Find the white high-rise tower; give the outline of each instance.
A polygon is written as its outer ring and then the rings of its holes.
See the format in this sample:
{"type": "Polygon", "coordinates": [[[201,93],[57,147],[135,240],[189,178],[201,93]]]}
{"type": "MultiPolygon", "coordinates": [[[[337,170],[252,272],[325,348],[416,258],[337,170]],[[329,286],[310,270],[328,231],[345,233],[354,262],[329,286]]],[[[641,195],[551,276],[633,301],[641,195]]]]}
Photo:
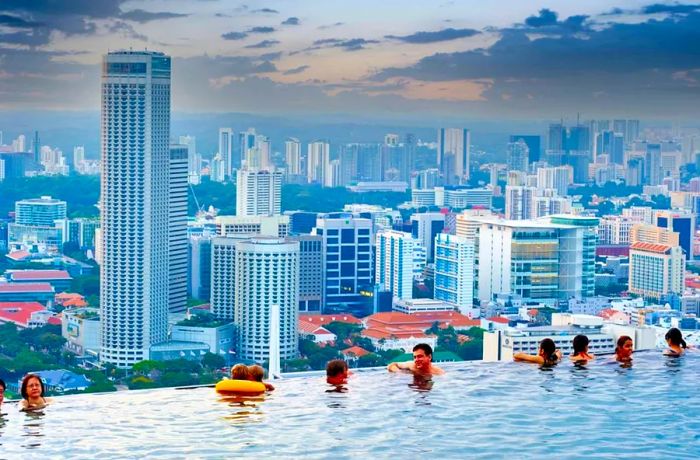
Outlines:
{"type": "Polygon", "coordinates": [[[169,291],[169,165],[171,58],[162,53],[149,51],[118,51],[108,53],[103,59],[102,87],[101,146],[102,167],[101,206],[103,261],[101,268],[101,360],[125,368],[149,357],[150,346],[166,340],[169,291]]]}
{"type": "Polygon", "coordinates": [[[232,176],[233,160],[233,128],[219,128],[219,150],[218,152],[224,162],[224,175],[229,178],[232,176]]]}

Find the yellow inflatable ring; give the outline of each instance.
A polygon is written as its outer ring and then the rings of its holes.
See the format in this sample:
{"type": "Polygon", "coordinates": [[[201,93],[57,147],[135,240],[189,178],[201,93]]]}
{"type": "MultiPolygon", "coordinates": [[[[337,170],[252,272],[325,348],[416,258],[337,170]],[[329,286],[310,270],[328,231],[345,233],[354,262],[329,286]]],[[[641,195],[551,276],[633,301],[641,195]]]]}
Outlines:
{"type": "Polygon", "coordinates": [[[235,380],[231,379],[229,380],[222,380],[215,385],[216,392],[223,394],[252,395],[258,395],[263,393],[267,390],[263,383],[259,382],[243,380],[235,380]]]}

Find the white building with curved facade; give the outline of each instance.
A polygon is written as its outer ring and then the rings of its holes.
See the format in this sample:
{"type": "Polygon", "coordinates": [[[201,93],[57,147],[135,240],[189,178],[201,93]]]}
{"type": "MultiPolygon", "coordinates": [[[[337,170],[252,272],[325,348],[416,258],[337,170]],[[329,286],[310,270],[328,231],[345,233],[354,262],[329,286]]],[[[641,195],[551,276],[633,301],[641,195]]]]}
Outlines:
{"type": "Polygon", "coordinates": [[[102,248],[101,283],[101,360],[125,368],[149,358],[150,346],[167,340],[169,285],[169,184],[170,90],[171,58],[156,51],[118,51],[109,53],[103,58],[101,124],[102,172],[101,195],[102,248]]]}

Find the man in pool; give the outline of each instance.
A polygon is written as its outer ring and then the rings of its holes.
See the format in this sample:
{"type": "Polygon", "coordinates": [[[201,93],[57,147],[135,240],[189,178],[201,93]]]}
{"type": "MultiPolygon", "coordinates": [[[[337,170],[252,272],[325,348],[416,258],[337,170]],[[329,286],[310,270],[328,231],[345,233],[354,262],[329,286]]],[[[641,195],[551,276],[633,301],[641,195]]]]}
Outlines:
{"type": "Polygon", "coordinates": [[[347,383],[349,372],[347,363],[341,359],[336,359],[328,362],[326,367],[327,383],[331,385],[339,386],[347,383]]]}
{"type": "Polygon", "coordinates": [[[428,376],[437,375],[441,375],[445,373],[442,369],[432,363],[432,358],[433,352],[430,345],[423,343],[418,343],[413,349],[413,361],[395,363],[391,363],[387,368],[389,372],[407,371],[411,372],[415,375],[428,376]]]}

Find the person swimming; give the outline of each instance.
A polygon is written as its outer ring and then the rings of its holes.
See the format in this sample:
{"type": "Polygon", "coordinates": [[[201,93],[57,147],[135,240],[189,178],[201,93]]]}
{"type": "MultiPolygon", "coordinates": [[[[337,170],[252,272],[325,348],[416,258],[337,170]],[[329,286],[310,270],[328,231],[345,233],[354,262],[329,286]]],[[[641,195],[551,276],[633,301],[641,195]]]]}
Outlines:
{"type": "Polygon", "coordinates": [[[275,389],[273,385],[269,383],[263,382],[264,374],[264,369],[259,365],[252,365],[247,367],[248,375],[248,380],[263,383],[267,391],[272,391],[275,389]]]}
{"type": "Polygon", "coordinates": [[[390,372],[397,372],[403,370],[407,371],[425,376],[430,375],[441,375],[445,373],[444,370],[432,364],[433,351],[431,345],[424,343],[420,343],[413,347],[413,361],[399,362],[392,363],[387,366],[387,370],[390,372]]]}
{"type": "Polygon", "coordinates": [[[21,394],[23,399],[21,403],[21,411],[30,411],[42,409],[52,402],[51,398],[45,398],[45,387],[43,382],[39,376],[35,374],[27,374],[23,379],[21,385],[21,394]]]}
{"type": "Polygon", "coordinates": [[[537,355],[532,355],[520,352],[513,355],[513,359],[516,361],[529,362],[547,366],[551,366],[556,364],[561,360],[562,354],[556,347],[555,342],[550,338],[545,338],[540,343],[538,353],[537,355]]]}
{"type": "Polygon", "coordinates": [[[665,338],[668,345],[669,349],[663,353],[670,356],[682,356],[687,348],[687,344],[683,338],[681,331],[677,328],[672,328],[667,331],[665,338]]]}
{"type": "Polygon", "coordinates": [[[632,361],[633,345],[633,341],[631,337],[624,335],[618,338],[616,345],[615,352],[614,356],[616,361],[623,363],[628,363],[632,361]]]}
{"type": "Polygon", "coordinates": [[[584,335],[576,335],[573,340],[573,352],[569,359],[573,362],[581,364],[585,364],[589,361],[595,359],[594,355],[593,355],[588,352],[588,348],[590,341],[588,337],[584,335]]]}
{"type": "Polygon", "coordinates": [[[236,380],[249,380],[249,372],[248,367],[244,364],[237,364],[232,367],[231,372],[231,379],[236,380]]]}
{"type": "Polygon", "coordinates": [[[6,385],[4,381],[1,378],[0,380],[0,409],[1,411],[3,400],[4,402],[4,394],[6,389],[6,385]]]}
{"type": "Polygon", "coordinates": [[[326,368],[326,380],[328,384],[337,386],[341,386],[347,383],[347,379],[350,374],[348,367],[347,362],[341,359],[335,359],[328,362],[326,368]]]}

